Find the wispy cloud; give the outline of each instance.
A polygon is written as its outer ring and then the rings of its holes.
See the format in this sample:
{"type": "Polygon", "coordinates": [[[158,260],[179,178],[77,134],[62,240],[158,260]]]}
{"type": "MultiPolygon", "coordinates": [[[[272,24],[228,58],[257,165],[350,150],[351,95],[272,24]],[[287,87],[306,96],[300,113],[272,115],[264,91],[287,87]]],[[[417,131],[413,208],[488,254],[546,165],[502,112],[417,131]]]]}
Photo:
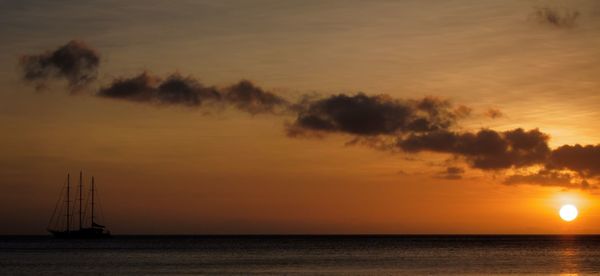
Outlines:
{"type": "Polygon", "coordinates": [[[554,7],[547,6],[545,7],[537,7],[533,13],[535,18],[541,23],[548,24],[556,27],[565,28],[570,28],[575,26],[577,20],[580,16],[580,12],[566,8],[554,7]]]}
{"type": "Polygon", "coordinates": [[[499,109],[491,108],[487,110],[484,113],[485,116],[491,118],[491,119],[495,119],[503,117],[505,115],[499,109]]]}
{"type": "Polygon", "coordinates": [[[595,186],[590,185],[588,181],[571,172],[558,171],[546,169],[542,169],[537,172],[533,173],[509,175],[502,183],[506,185],[535,185],[553,187],[561,187],[571,189],[571,188],[580,189],[595,189],[595,186]]]}
{"type": "Polygon", "coordinates": [[[451,167],[447,167],[444,171],[439,172],[434,176],[437,178],[451,180],[459,180],[463,178],[463,173],[464,175],[465,171],[462,167],[449,166],[451,167]]]}

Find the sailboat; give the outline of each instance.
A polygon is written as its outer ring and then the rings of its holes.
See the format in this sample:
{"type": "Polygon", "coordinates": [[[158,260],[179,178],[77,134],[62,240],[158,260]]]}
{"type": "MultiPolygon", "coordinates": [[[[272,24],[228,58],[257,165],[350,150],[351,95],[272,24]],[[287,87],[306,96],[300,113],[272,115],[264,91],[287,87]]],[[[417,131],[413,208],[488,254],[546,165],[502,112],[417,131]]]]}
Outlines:
{"type": "Polygon", "coordinates": [[[110,233],[105,226],[96,222],[95,209],[95,195],[96,191],[93,175],[91,179],[91,187],[89,199],[91,199],[91,205],[87,204],[83,205],[83,175],[80,171],[79,180],[79,188],[78,186],[79,197],[75,199],[74,203],[78,202],[78,209],[71,201],[71,194],[70,175],[67,173],[66,185],[60,195],[47,229],[54,237],[61,238],[80,238],[84,239],[91,238],[103,238],[110,237],[110,233]],[[78,210],[78,228],[73,226],[73,213],[78,210]],[[88,205],[90,208],[89,217],[88,215],[88,205]],[[87,222],[86,218],[90,220],[88,225],[87,222]]]}

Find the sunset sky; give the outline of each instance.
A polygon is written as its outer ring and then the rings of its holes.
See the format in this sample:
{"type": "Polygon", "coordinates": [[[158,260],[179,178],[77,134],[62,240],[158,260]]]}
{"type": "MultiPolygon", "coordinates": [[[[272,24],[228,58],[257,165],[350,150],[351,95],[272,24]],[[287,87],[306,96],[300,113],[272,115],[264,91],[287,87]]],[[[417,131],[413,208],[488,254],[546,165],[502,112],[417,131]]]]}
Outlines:
{"type": "Polygon", "coordinates": [[[544,233],[600,233],[600,2],[593,0],[553,1],[430,0],[426,1],[116,1],[0,1],[0,234],[43,234],[68,171],[73,178],[83,168],[85,179],[95,175],[106,224],[116,234],[267,234],[544,233]],[[557,210],[566,202],[577,206],[581,215],[572,222],[561,221],[557,210]]]}

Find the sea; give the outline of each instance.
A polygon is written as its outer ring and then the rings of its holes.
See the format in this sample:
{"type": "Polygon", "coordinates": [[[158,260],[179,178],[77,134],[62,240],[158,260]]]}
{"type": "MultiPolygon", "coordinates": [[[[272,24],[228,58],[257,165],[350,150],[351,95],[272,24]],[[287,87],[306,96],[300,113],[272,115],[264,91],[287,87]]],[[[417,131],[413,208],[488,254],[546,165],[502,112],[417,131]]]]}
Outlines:
{"type": "Polygon", "coordinates": [[[286,235],[272,236],[255,235],[251,236],[116,236],[107,239],[91,240],[63,240],[45,236],[0,236],[0,275],[64,275],[87,274],[118,275],[290,275],[530,275],[600,275],[600,236],[592,235],[561,236],[557,235],[372,235],[316,236],[286,235]]]}

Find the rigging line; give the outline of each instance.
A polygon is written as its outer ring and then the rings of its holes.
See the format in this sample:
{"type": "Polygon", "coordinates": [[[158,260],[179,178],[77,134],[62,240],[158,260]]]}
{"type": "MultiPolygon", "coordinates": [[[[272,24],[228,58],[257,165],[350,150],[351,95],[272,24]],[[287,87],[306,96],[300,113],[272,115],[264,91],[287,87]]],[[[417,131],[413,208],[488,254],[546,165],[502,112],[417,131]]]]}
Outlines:
{"type": "MultiPolygon", "coordinates": [[[[74,195],[73,194],[74,199],[73,200],[73,204],[71,204],[71,211],[70,209],[71,214],[69,219],[69,223],[72,227],[75,220],[76,210],[80,210],[78,209],[77,208],[77,200],[79,200],[77,197],[77,190],[74,190],[74,188],[70,188],[73,190],[71,190],[74,195]]],[[[79,185],[78,183],[77,185],[79,185]]]]}
{"type": "Polygon", "coordinates": [[[59,194],[59,198],[55,205],[52,215],[49,222],[47,226],[47,228],[50,228],[51,225],[54,220],[56,213],[57,210],[63,198],[63,193],[66,188],[66,179],[63,184],[62,188],[59,194]]]}
{"type": "Polygon", "coordinates": [[[58,208],[53,220],[52,219],[51,226],[54,228],[51,230],[61,230],[63,225],[64,215],[65,217],[64,210],[66,209],[65,206],[66,202],[64,202],[64,196],[60,196],[62,197],[58,200],[63,202],[58,202],[58,208]]]}
{"type": "Polygon", "coordinates": [[[86,222],[87,215],[90,199],[90,193],[92,193],[88,190],[87,192],[85,204],[84,206],[85,206],[83,213],[83,217],[84,225],[87,221],[86,222]]]}
{"type": "Polygon", "coordinates": [[[74,227],[73,224],[75,220],[75,213],[76,207],[73,205],[76,205],[76,200],[73,200],[71,205],[72,205],[70,209],[70,213],[68,217],[69,221],[70,229],[70,231],[75,231],[72,229],[77,229],[72,227],[74,227]]]}
{"type": "MultiPolygon", "coordinates": [[[[64,212],[66,203],[63,202],[60,207],[58,211],[58,216],[56,220],[54,225],[55,229],[53,230],[62,230],[61,226],[66,223],[64,212]]],[[[66,229],[66,226],[65,227],[66,229]]]]}

